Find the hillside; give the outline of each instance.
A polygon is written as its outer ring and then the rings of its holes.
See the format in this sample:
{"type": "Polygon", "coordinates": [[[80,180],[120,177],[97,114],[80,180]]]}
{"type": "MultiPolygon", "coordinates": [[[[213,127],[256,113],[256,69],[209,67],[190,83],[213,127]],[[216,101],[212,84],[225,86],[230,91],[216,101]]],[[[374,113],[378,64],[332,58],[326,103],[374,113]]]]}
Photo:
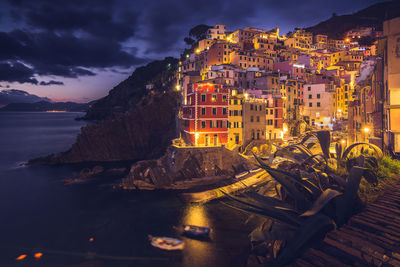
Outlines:
{"type": "Polygon", "coordinates": [[[130,77],[111,90],[109,95],[93,104],[87,113],[84,119],[100,120],[96,123],[83,127],[76,141],[68,151],[32,160],[29,163],[50,164],[101,162],[132,161],[160,157],[171,143],[172,139],[176,137],[176,119],[180,94],[174,90],[176,84],[175,73],[178,61],[172,57],[159,61],[155,61],[137,69],[130,77]],[[151,90],[146,90],[145,86],[150,83],[155,87],[151,90]]]}
{"type": "Polygon", "coordinates": [[[43,101],[51,102],[50,98],[44,97],[40,97],[36,95],[28,93],[28,92],[22,90],[12,89],[3,89],[5,90],[0,90],[0,106],[4,106],[9,104],[12,103],[33,103],[43,101]]]}
{"type": "Polygon", "coordinates": [[[96,103],[92,105],[83,119],[90,120],[99,120],[107,118],[116,113],[124,113],[130,109],[134,109],[136,105],[148,92],[146,89],[146,85],[150,83],[154,84],[154,92],[161,92],[170,83],[177,68],[178,60],[172,57],[168,57],[163,60],[157,60],[150,63],[145,66],[137,68],[130,76],[112,89],[107,96],[96,101],[96,103]]]}
{"type": "Polygon", "coordinates": [[[2,108],[0,108],[0,111],[6,111],[11,112],[9,111],[17,112],[21,111],[26,112],[34,112],[49,111],[56,110],[61,111],[80,112],[84,112],[88,110],[89,104],[85,103],[84,104],[71,102],[56,102],[52,103],[45,101],[41,101],[34,103],[13,103],[9,104],[2,108]]]}
{"type": "Polygon", "coordinates": [[[361,27],[373,27],[378,30],[382,30],[382,25],[384,20],[398,16],[400,16],[400,1],[392,1],[386,2],[378,3],[352,14],[343,15],[337,16],[333,16],[329,19],[318,24],[314,26],[306,28],[306,30],[311,32],[314,34],[327,34],[331,38],[342,38],[344,33],[354,28],[361,27]]]}

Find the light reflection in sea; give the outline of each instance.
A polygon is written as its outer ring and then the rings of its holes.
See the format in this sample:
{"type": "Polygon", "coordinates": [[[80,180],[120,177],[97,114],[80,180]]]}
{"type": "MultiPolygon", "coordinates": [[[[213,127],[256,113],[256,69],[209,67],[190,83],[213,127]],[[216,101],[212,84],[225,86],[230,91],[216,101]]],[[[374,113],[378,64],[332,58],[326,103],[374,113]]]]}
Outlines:
{"type": "Polygon", "coordinates": [[[183,237],[185,244],[185,248],[183,252],[182,266],[207,266],[208,263],[213,264],[211,263],[215,262],[216,254],[215,244],[213,241],[213,225],[206,205],[197,205],[189,204],[185,209],[182,218],[181,224],[187,224],[208,227],[211,229],[210,240],[199,240],[183,237]]]}

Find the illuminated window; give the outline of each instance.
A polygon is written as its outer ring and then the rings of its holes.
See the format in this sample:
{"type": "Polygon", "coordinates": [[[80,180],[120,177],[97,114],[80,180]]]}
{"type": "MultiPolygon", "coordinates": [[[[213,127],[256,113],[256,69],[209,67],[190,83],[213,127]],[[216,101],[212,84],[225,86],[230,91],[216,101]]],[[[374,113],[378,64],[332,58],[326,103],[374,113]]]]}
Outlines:
{"type": "Polygon", "coordinates": [[[217,100],[217,95],[212,95],[212,102],[216,102],[217,100]]]}

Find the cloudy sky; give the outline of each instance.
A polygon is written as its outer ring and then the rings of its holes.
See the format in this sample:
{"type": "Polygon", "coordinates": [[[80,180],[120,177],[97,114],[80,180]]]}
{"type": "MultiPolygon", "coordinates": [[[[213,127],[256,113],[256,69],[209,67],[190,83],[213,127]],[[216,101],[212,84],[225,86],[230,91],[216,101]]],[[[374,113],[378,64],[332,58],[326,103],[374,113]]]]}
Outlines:
{"type": "Polygon", "coordinates": [[[381,0],[337,0],[333,1],[311,0],[262,0],[258,1],[246,0],[147,0],[143,1],[131,0],[0,0],[0,90],[6,88],[21,89],[40,96],[46,96],[58,101],[70,100],[84,102],[104,96],[111,88],[130,75],[135,68],[154,59],[161,59],[167,56],[177,56],[185,46],[183,39],[191,28],[199,24],[213,25],[217,23],[227,24],[228,30],[250,26],[269,29],[279,25],[281,32],[286,32],[296,27],[310,26],[328,18],[334,13],[340,15],[355,12],[381,0]]]}

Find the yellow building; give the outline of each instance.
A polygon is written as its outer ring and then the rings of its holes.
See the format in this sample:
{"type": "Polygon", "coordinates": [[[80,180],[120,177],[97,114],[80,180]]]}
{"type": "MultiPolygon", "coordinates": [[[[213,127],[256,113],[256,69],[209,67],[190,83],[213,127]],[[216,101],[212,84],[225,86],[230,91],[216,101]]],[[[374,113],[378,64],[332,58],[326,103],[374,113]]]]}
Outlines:
{"type": "Polygon", "coordinates": [[[304,50],[309,50],[311,46],[311,44],[309,44],[307,40],[298,38],[296,37],[293,37],[289,38],[284,41],[284,45],[289,48],[294,48],[304,50]]]}
{"type": "Polygon", "coordinates": [[[228,136],[228,148],[233,149],[236,147],[241,147],[243,144],[243,112],[242,108],[243,100],[243,94],[238,94],[237,90],[231,90],[230,95],[229,103],[228,136]]]}
{"type": "Polygon", "coordinates": [[[214,42],[214,40],[208,39],[203,39],[199,41],[198,46],[198,47],[195,52],[198,53],[199,53],[205,50],[210,48],[214,42]]]}
{"type": "Polygon", "coordinates": [[[353,101],[353,97],[351,93],[351,85],[348,83],[343,83],[339,86],[337,86],[336,91],[336,99],[337,105],[336,103],[337,110],[336,114],[338,119],[341,118],[347,119],[348,117],[348,105],[349,101],[353,101]]]}
{"type": "Polygon", "coordinates": [[[274,60],[271,58],[266,57],[263,53],[246,52],[242,51],[234,51],[230,53],[230,63],[233,64],[238,67],[245,69],[252,67],[256,67],[260,69],[261,70],[272,70],[273,68],[274,60]]]}
{"type": "Polygon", "coordinates": [[[265,112],[266,108],[264,99],[250,97],[245,93],[243,100],[243,143],[246,147],[249,143],[254,140],[265,140],[265,133],[266,121],[265,112]]]}
{"type": "Polygon", "coordinates": [[[341,61],[346,61],[348,53],[348,51],[336,51],[338,52],[331,53],[331,57],[330,62],[331,65],[335,65],[337,63],[341,61]]]}

